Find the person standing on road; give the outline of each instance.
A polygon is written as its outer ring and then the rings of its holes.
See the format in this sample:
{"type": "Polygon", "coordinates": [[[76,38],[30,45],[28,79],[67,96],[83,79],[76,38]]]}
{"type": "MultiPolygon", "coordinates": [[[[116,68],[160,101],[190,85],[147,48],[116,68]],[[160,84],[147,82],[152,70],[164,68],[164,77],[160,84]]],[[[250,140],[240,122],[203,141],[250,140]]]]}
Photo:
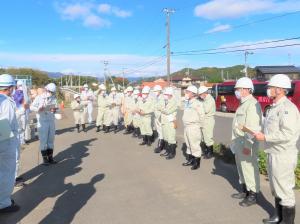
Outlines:
{"type": "Polygon", "coordinates": [[[151,146],[152,142],[152,137],[153,133],[152,126],[152,118],[154,110],[154,106],[153,101],[149,96],[150,91],[150,87],[149,86],[145,86],[142,90],[142,100],[139,105],[139,108],[137,112],[141,117],[141,121],[140,125],[141,131],[141,135],[143,136],[143,140],[141,144],[140,142],[140,145],[144,145],[151,146]]]}
{"type": "Polygon", "coordinates": [[[92,116],[93,108],[93,104],[95,97],[93,92],[90,88],[89,90],[88,84],[84,84],[83,87],[84,88],[82,92],[81,93],[81,98],[83,101],[87,101],[88,103],[85,109],[85,111],[88,116],[88,123],[91,124],[93,120],[92,116]]]}
{"type": "Polygon", "coordinates": [[[106,116],[108,116],[109,106],[109,101],[108,97],[106,93],[106,87],[104,84],[100,84],[99,87],[99,89],[95,92],[96,98],[97,96],[98,112],[96,122],[96,128],[97,126],[96,132],[100,132],[100,129],[102,125],[102,130],[105,131],[106,129],[106,127],[104,125],[104,121],[106,116]]]}
{"type": "Polygon", "coordinates": [[[194,170],[198,169],[200,167],[201,157],[201,147],[200,145],[202,137],[201,128],[203,125],[205,112],[204,111],[203,104],[197,100],[197,96],[198,90],[196,86],[190,85],[185,92],[185,100],[184,111],[182,120],[184,125],[184,137],[187,148],[186,152],[187,156],[187,161],[181,165],[186,166],[192,166],[191,169],[194,170]]]}
{"type": "Polygon", "coordinates": [[[71,108],[73,111],[74,118],[76,127],[78,134],[80,131],[80,125],[81,125],[84,132],[88,132],[86,130],[85,121],[86,123],[85,119],[86,115],[84,109],[87,103],[86,101],[82,101],[79,94],[74,94],[74,99],[71,104],[71,108]]]}
{"type": "Polygon", "coordinates": [[[296,203],[293,189],[295,186],[295,170],[297,165],[298,155],[298,150],[296,144],[299,138],[300,129],[299,126],[300,121],[299,112],[297,108],[286,96],[291,86],[291,82],[288,76],[283,74],[277,74],[271,78],[268,84],[267,94],[269,98],[273,100],[273,104],[267,114],[264,123],[263,133],[260,132],[255,134],[256,139],[265,143],[265,150],[267,154],[268,171],[268,175],[270,183],[270,187],[275,199],[276,214],[269,219],[264,219],[263,222],[266,223],[294,224],[295,214],[295,205],[296,203]]]}
{"type": "Polygon", "coordinates": [[[163,97],[164,97],[163,101],[163,105],[159,109],[161,113],[161,121],[163,141],[163,147],[165,147],[166,151],[167,152],[161,155],[166,157],[167,160],[173,159],[176,155],[176,146],[177,148],[176,135],[177,122],[176,120],[177,110],[178,108],[177,103],[174,97],[174,92],[172,87],[167,87],[164,92],[163,97]]]}
{"type": "Polygon", "coordinates": [[[134,130],[133,123],[132,125],[133,117],[133,111],[135,107],[134,99],[132,94],[133,92],[133,88],[132,86],[128,86],[127,89],[127,95],[124,100],[124,124],[126,128],[126,132],[125,130],[124,134],[131,134],[134,130]]]}
{"type": "Polygon", "coordinates": [[[133,97],[135,106],[135,109],[133,111],[133,115],[132,122],[134,130],[133,133],[133,137],[139,137],[141,133],[140,129],[141,123],[141,117],[139,113],[137,112],[139,109],[139,105],[140,107],[141,100],[139,94],[140,96],[140,91],[138,89],[134,89],[133,93],[133,97]]]}
{"type": "Polygon", "coordinates": [[[54,145],[55,131],[55,114],[58,110],[58,106],[55,94],[56,92],[56,85],[53,83],[49,83],[45,88],[46,91],[41,95],[38,95],[34,100],[30,108],[37,113],[38,122],[37,124],[38,132],[40,143],[40,148],[43,159],[44,165],[54,164],[57,163],[53,158],[54,145]]]}
{"type": "Polygon", "coordinates": [[[119,95],[117,95],[117,91],[115,87],[112,87],[111,90],[111,92],[109,96],[111,111],[112,120],[112,124],[114,132],[115,133],[117,133],[120,128],[119,125],[120,113],[121,99],[119,95]]]}
{"type": "Polygon", "coordinates": [[[213,134],[215,123],[215,118],[214,118],[216,110],[215,100],[214,99],[208,92],[208,88],[205,86],[200,86],[199,90],[198,88],[198,93],[200,98],[200,102],[202,102],[204,108],[205,114],[203,127],[201,128],[203,136],[204,146],[205,147],[204,152],[204,158],[208,159],[212,158],[213,154],[213,146],[214,142],[213,138],[213,134]]]}
{"type": "Polygon", "coordinates": [[[247,128],[255,132],[261,131],[262,125],[262,113],[260,105],[253,96],[254,87],[251,79],[247,77],[244,77],[237,80],[235,87],[235,93],[236,97],[240,102],[240,104],[236,111],[233,121],[232,130],[232,141],[231,148],[235,155],[236,164],[239,176],[239,181],[242,186],[242,192],[233,194],[232,197],[238,199],[244,199],[238,204],[243,207],[247,207],[256,204],[257,200],[257,194],[260,190],[260,182],[258,162],[258,158],[259,142],[255,140],[254,136],[244,130],[247,128]]]}
{"type": "Polygon", "coordinates": [[[2,74],[0,77],[0,131],[1,135],[0,140],[0,213],[16,212],[21,208],[10,198],[14,188],[15,181],[16,161],[17,151],[19,147],[18,130],[18,123],[16,117],[16,106],[14,101],[11,97],[13,93],[15,86],[15,82],[14,78],[10,75],[6,74],[2,74]]]}

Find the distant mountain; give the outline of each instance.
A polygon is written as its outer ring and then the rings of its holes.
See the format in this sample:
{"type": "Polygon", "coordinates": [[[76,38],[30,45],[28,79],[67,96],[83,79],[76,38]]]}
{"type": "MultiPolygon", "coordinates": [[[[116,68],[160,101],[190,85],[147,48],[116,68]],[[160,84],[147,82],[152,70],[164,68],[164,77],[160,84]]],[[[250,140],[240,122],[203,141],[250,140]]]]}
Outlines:
{"type": "Polygon", "coordinates": [[[59,78],[62,76],[64,76],[64,74],[60,72],[46,72],[49,78],[54,78],[52,79],[59,78]]]}

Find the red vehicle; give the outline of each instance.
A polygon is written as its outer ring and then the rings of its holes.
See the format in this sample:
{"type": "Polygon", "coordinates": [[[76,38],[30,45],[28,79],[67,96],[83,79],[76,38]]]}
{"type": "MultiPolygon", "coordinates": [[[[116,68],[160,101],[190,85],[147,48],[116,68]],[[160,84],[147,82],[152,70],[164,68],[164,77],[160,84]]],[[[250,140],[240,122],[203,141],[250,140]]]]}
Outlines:
{"type": "MultiPolygon", "coordinates": [[[[217,110],[224,112],[235,112],[239,105],[239,102],[235,96],[235,91],[234,87],[236,82],[234,81],[230,81],[218,84],[217,84],[212,87],[212,94],[216,101],[216,106],[217,110]]],[[[267,82],[263,81],[253,80],[254,87],[254,91],[253,95],[259,102],[264,113],[269,108],[273,101],[269,99],[266,94],[267,86],[267,82]]],[[[297,107],[300,112],[300,80],[296,80],[292,82],[292,87],[289,91],[287,96],[297,107]]]]}

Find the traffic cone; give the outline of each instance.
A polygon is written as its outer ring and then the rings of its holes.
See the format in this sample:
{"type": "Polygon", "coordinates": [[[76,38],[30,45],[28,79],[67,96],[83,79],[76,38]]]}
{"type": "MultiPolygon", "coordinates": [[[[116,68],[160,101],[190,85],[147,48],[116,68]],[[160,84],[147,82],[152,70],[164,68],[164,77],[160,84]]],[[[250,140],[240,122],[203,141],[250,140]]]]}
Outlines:
{"type": "Polygon", "coordinates": [[[60,109],[63,110],[64,108],[64,101],[62,101],[60,105],[60,109]]]}

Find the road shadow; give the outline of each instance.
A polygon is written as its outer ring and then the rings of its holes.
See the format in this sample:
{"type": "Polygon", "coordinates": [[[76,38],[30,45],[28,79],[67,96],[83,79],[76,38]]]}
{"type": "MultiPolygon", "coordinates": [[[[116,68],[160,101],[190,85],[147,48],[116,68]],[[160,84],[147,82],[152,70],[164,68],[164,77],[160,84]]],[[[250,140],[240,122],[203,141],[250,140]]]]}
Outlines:
{"type": "MultiPolygon", "coordinates": [[[[103,179],[104,175],[100,173],[100,176],[95,176],[89,183],[85,184],[72,185],[71,183],[65,184],[65,179],[70,176],[74,175],[81,171],[80,165],[83,158],[89,155],[88,151],[88,147],[92,142],[96,140],[95,138],[78,142],[73,144],[65,150],[58,153],[55,157],[56,160],[61,161],[57,164],[46,167],[42,165],[36,167],[21,175],[26,181],[27,185],[13,194],[12,197],[22,208],[17,213],[7,214],[0,217],[0,224],[7,224],[18,223],[32,211],[38,208],[43,201],[49,198],[53,198],[61,195],[59,199],[58,205],[67,205],[68,202],[64,202],[63,199],[67,200],[69,193],[79,192],[80,197],[78,197],[76,202],[74,201],[73,209],[68,210],[68,208],[61,208],[62,213],[66,209],[70,213],[64,214],[69,221],[76,215],[71,212],[77,212],[89,199],[95,192],[93,185],[97,182],[103,179]]],[[[49,218],[44,218],[45,221],[51,218],[53,214],[57,213],[57,208],[48,215],[47,216],[48,210],[45,216],[49,218]]],[[[54,223],[69,223],[67,222],[51,222],[54,223]]]]}
{"type": "MultiPolygon", "coordinates": [[[[214,158],[214,167],[211,173],[214,175],[217,175],[222,177],[227,180],[234,190],[236,190],[231,193],[235,193],[242,190],[240,185],[239,182],[239,178],[237,170],[236,165],[232,164],[225,163],[225,162],[218,158],[214,158]]],[[[264,209],[267,213],[271,215],[273,213],[274,209],[272,204],[266,199],[264,195],[260,192],[258,195],[257,201],[257,205],[264,209]]],[[[230,197],[230,196],[231,195],[227,196],[230,197]]]]}
{"type": "Polygon", "coordinates": [[[63,133],[70,132],[74,132],[76,128],[75,127],[75,126],[71,127],[70,127],[56,130],[55,134],[58,135],[65,134],[63,133]]]}

